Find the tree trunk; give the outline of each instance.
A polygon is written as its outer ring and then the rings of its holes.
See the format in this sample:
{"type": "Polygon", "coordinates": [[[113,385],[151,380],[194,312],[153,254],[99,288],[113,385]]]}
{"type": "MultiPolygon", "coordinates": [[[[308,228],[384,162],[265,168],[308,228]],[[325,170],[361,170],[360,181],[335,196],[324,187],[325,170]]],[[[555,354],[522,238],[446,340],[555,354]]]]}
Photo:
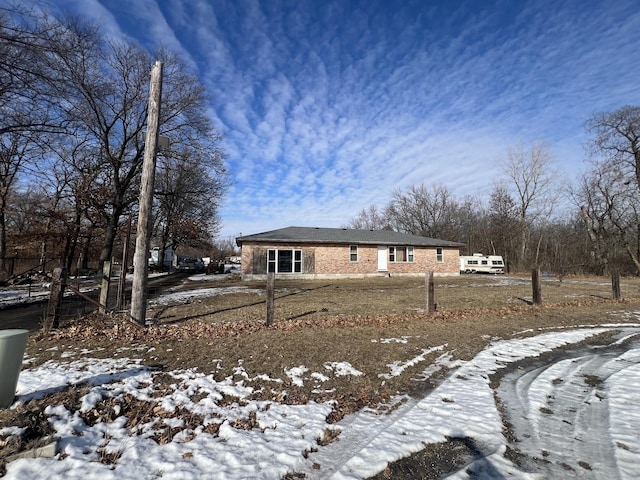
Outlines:
{"type": "Polygon", "coordinates": [[[43,330],[46,332],[59,327],[61,311],[61,307],[67,280],[67,273],[64,268],[57,268],[53,271],[50,295],[46,316],[43,325],[43,330]]]}
{"type": "Polygon", "coordinates": [[[587,211],[586,207],[581,206],[580,211],[586,226],[587,233],[592,243],[596,260],[603,271],[600,273],[605,274],[608,270],[608,261],[605,248],[602,240],[597,233],[593,225],[593,223],[587,211]]]}
{"type": "Polygon", "coordinates": [[[66,237],[64,249],[63,254],[63,265],[68,273],[71,274],[71,270],[73,265],[73,260],[77,246],[80,229],[81,217],[81,213],[78,211],[76,211],[73,227],[70,233],[66,237]]]}
{"type": "Polygon", "coordinates": [[[105,239],[101,251],[99,262],[99,270],[102,270],[102,266],[105,261],[110,261],[112,256],[113,247],[117,233],[119,222],[123,209],[124,208],[120,205],[115,207],[109,218],[105,233],[105,239]]]}
{"type": "Polygon", "coordinates": [[[40,268],[42,272],[46,272],[47,256],[47,243],[46,239],[43,239],[41,243],[40,254],[40,268]]]}
{"type": "Polygon", "coordinates": [[[538,267],[540,263],[539,262],[540,253],[541,245],[543,239],[543,235],[541,234],[537,244],[535,258],[534,264],[538,267]]]}
{"type": "Polygon", "coordinates": [[[625,242],[625,246],[626,250],[636,269],[636,273],[640,271],[640,261],[638,257],[629,244],[625,242]]]}
{"type": "Polygon", "coordinates": [[[92,237],[92,228],[87,233],[83,247],[82,251],[78,260],[78,264],[79,268],[86,270],[88,269],[89,253],[92,237]]]}
{"type": "Polygon", "coordinates": [[[521,268],[524,268],[526,264],[527,242],[527,233],[526,222],[523,217],[521,220],[521,235],[520,256],[519,263],[521,268]]]}
{"type": "Polygon", "coordinates": [[[6,253],[7,249],[6,244],[6,219],[4,211],[4,208],[0,208],[0,272],[6,271],[6,253]]]}

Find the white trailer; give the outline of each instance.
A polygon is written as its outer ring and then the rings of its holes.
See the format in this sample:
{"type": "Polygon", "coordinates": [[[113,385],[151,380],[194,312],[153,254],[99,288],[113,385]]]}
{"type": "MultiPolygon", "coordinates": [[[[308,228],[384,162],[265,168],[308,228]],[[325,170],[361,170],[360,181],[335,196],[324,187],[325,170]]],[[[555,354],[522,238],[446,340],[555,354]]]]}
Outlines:
{"type": "Polygon", "coordinates": [[[470,256],[460,256],[460,273],[480,273],[501,274],[505,274],[504,263],[502,256],[490,255],[484,255],[480,253],[475,253],[470,256]]]}
{"type": "Polygon", "coordinates": [[[164,261],[160,261],[161,253],[161,247],[153,247],[149,253],[149,257],[148,261],[150,270],[164,270],[169,271],[173,270],[176,266],[176,257],[172,248],[166,248],[164,254],[164,261]]]}

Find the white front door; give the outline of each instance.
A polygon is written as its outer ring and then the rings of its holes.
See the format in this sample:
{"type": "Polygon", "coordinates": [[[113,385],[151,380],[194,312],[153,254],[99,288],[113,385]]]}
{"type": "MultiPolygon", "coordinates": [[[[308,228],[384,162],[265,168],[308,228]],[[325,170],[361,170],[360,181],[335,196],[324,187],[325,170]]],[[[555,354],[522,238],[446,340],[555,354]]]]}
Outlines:
{"type": "Polygon", "coordinates": [[[387,271],[387,247],[383,246],[378,246],[378,271],[387,271]]]}

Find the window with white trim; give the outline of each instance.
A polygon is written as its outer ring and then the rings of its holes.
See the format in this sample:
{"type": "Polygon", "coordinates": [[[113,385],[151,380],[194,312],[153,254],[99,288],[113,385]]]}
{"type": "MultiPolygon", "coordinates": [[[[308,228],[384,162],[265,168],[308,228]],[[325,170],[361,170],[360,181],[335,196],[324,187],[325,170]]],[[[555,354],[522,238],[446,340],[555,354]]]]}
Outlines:
{"type": "Polygon", "coordinates": [[[444,261],[443,248],[441,247],[437,247],[436,250],[436,262],[439,263],[443,263],[444,261]]]}
{"type": "Polygon", "coordinates": [[[302,250],[286,249],[269,249],[267,253],[267,271],[274,273],[302,273],[302,250]]]}
{"type": "Polygon", "coordinates": [[[405,247],[389,247],[389,262],[399,263],[414,262],[414,247],[410,246],[405,247]]]}
{"type": "Polygon", "coordinates": [[[356,245],[351,245],[350,248],[350,262],[357,262],[358,260],[358,246],[356,245]]]}

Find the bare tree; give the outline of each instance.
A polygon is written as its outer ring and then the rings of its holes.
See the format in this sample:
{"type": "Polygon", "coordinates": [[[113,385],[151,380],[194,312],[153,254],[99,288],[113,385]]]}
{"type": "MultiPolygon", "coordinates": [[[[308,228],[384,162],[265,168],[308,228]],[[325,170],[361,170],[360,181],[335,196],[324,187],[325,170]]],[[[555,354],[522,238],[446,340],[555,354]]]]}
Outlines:
{"type": "Polygon", "coordinates": [[[7,211],[10,195],[18,179],[18,175],[26,163],[30,161],[34,152],[37,147],[31,135],[22,135],[16,131],[0,134],[0,271],[5,271],[5,260],[7,253],[7,227],[6,223],[7,211]]]}
{"type": "MultiPolygon", "coordinates": [[[[0,7],[0,219],[0,270],[4,270],[7,245],[6,219],[7,199],[25,169],[34,166],[34,154],[43,143],[41,137],[53,133],[63,133],[64,127],[58,106],[62,100],[56,95],[54,86],[58,79],[58,71],[48,68],[48,59],[53,56],[64,59],[70,56],[77,45],[65,41],[67,29],[61,22],[16,4],[12,7],[0,7]]],[[[76,38],[82,41],[92,37],[93,32],[78,30],[76,38]]]]}
{"type": "Polygon", "coordinates": [[[552,212],[559,191],[556,187],[557,174],[552,165],[553,156],[550,149],[544,142],[537,142],[526,148],[521,144],[509,150],[506,160],[502,163],[502,171],[509,181],[508,186],[513,193],[513,197],[520,224],[520,245],[517,259],[522,267],[526,263],[527,255],[527,247],[531,228],[538,220],[548,217],[552,212]]]}
{"type": "Polygon", "coordinates": [[[429,188],[423,184],[410,186],[406,193],[396,189],[392,194],[392,199],[385,213],[393,229],[400,232],[436,238],[451,239],[457,239],[459,234],[456,224],[454,220],[459,208],[459,203],[444,185],[435,185],[429,188]]]}
{"type": "MultiPolygon", "coordinates": [[[[55,67],[64,74],[59,92],[66,97],[64,114],[69,126],[93,147],[95,157],[104,167],[96,181],[109,191],[108,208],[103,210],[105,217],[105,236],[100,257],[100,263],[111,258],[114,243],[122,215],[138,198],[138,185],[144,153],[144,130],[146,126],[148,102],[148,77],[153,61],[152,56],[137,45],[123,42],[102,44],[96,42],[85,45],[73,58],[58,58],[55,67]]],[[[169,137],[174,147],[220,158],[219,137],[206,114],[207,102],[203,88],[194,74],[190,74],[180,58],[168,51],[159,51],[156,56],[165,64],[164,71],[160,134],[169,137]]]]}
{"type": "Polygon", "coordinates": [[[32,132],[62,132],[63,128],[59,114],[60,97],[56,96],[57,86],[60,80],[59,71],[51,66],[49,59],[54,58],[69,58],[81,44],[92,41],[96,32],[91,29],[82,29],[70,19],[66,23],[16,3],[11,7],[0,7],[0,109],[2,113],[0,120],[0,134],[32,132]],[[74,35],[68,35],[71,25],[75,28],[74,35]]]}
{"type": "Polygon", "coordinates": [[[223,179],[225,175],[221,156],[197,156],[196,152],[182,151],[160,159],[156,176],[155,237],[159,242],[163,255],[166,248],[170,247],[175,251],[181,244],[197,248],[209,248],[217,231],[219,223],[217,212],[220,196],[226,189],[223,179]]]}
{"type": "Polygon", "coordinates": [[[595,114],[587,123],[587,128],[592,135],[591,152],[594,156],[591,162],[591,168],[583,178],[578,197],[581,201],[581,213],[595,250],[602,263],[606,265],[605,260],[615,255],[616,247],[621,246],[635,267],[636,273],[640,273],[640,207],[637,200],[640,195],[640,107],[626,106],[612,112],[595,114]]]}
{"type": "Polygon", "coordinates": [[[226,237],[228,238],[216,239],[214,242],[211,250],[212,254],[212,259],[220,261],[224,261],[225,257],[234,256],[239,254],[239,249],[236,244],[235,238],[231,237],[226,237]]]}
{"type": "Polygon", "coordinates": [[[489,206],[483,223],[485,228],[487,240],[491,253],[501,255],[505,257],[505,261],[509,262],[517,256],[520,235],[521,221],[519,217],[517,205],[504,183],[497,183],[494,186],[489,199],[489,206]]]}
{"type": "Polygon", "coordinates": [[[346,224],[345,224],[344,228],[358,229],[363,230],[380,230],[391,229],[383,211],[380,210],[377,206],[372,204],[372,205],[359,211],[357,215],[346,224]]]}
{"type": "Polygon", "coordinates": [[[634,182],[626,179],[614,165],[605,161],[593,161],[590,170],[583,175],[578,190],[574,194],[574,198],[580,209],[580,213],[589,236],[595,257],[602,273],[606,273],[613,262],[620,263],[614,267],[619,270],[624,269],[623,262],[619,258],[618,252],[624,251],[627,258],[631,260],[634,266],[636,273],[640,272],[639,250],[640,246],[638,231],[640,214],[637,202],[638,190],[634,182]]]}
{"type": "Polygon", "coordinates": [[[595,114],[587,123],[587,128],[593,136],[592,151],[597,154],[607,159],[607,161],[616,166],[618,172],[628,180],[633,180],[640,189],[640,107],[634,106],[626,106],[612,112],[595,114]]]}
{"type": "Polygon", "coordinates": [[[486,224],[484,212],[482,210],[480,201],[473,197],[467,196],[458,202],[458,206],[452,218],[455,236],[447,237],[446,240],[457,241],[465,244],[469,254],[480,252],[495,251],[492,247],[489,251],[487,246],[491,244],[486,239],[486,224]]]}

